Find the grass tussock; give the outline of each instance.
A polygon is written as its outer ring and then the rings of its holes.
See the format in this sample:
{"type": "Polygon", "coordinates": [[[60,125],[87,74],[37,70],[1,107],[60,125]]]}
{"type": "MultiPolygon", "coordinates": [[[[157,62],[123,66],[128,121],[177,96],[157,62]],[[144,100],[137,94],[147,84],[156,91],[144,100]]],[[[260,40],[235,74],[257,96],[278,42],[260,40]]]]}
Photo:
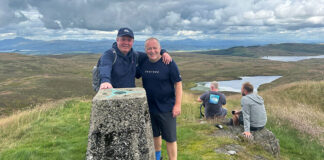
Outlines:
{"type": "Polygon", "coordinates": [[[16,160],[23,159],[84,159],[87,142],[87,136],[89,125],[89,116],[91,106],[89,101],[78,99],[76,100],[63,100],[53,103],[45,104],[28,111],[17,113],[5,118],[0,119],[0,145],[0,160],[14,159],[16,160]]]}
{"type": "Polygon", "coordinates": [[[261,94],[265,100],[266,105],[267,109],[269,115],[284,122],[288,122],[292,127],[298,130],[303,133],[306,133],[319,140],[319,141],[324,147],[324,102],[323,98],[324,94],[324,81],[317,82],[309,81],[302,82],[298,82],[285,85],[263,92],[261,94]]]}
{"type": "Polygon", "coordinates": [[[178,117],[177,121],[181,123],[191,123],[196,122],[200,115],[199,116],[199,112],[200,102],[198,102],[196,101],[197,97],[195,95],[185,92],[183,92],[182,103],[181,111],[181,115],[182,116],[178,117]]]}

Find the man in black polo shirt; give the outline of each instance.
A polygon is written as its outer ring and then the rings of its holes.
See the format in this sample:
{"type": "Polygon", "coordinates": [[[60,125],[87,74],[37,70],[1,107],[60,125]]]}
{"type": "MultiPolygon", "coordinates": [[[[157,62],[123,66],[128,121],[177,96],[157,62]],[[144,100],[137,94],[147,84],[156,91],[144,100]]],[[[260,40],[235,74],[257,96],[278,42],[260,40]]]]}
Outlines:
{"type": "Polygon", "coordinates": [[[155,38],[148,38],[145,43],[145,50],[147,54],[148,58],[139,65],[136,77],[142,77],[143,86],[146,91],[150,114],[153,132],[156,155],[157,160],[160,160],[162,139],[166,140],[166,144],[168,155],[170,160],[177,160],[176,126],[176,118],[181,112],[182,85],[181,78],[178,68],[175,62],[173,61],[169,64],[163,63],[160,55],[161,47],[159,41],[155,38]]]}

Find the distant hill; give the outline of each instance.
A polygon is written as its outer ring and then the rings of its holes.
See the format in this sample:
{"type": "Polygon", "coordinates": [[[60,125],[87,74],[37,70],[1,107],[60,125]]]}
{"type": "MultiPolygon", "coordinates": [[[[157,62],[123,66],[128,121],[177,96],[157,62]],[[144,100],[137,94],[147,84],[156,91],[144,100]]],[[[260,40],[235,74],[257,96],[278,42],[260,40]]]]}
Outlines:
{"type": "MultiPolygon", "coordinates": [[[[111,47],[111,46],[115,40],[101,40],[95,41],[73,40],[57,40],[47,41],[37,40],[33,40],[17,37],[18,38],[1,40],[0,43],[0,53],[3,52],[27,54],[48,54],[79,53],[102,53],[111,47]]],[[[258,41],[234,40],[216,40],[218,39],[210,40],[202,40],[184,39],[182,40],[165,40],[161,41],[162,48],[164,48],[170,51],[184,51],[205,50],[220,49],[224,49],[236,46],[240,46],[263,45],[267,43],[258,41]]],[[[134,48],[139,51],[144,51],[144,41],[135,40],[134,48]]]]}
{"type": "Polygon", "coordinates": [[[239,56],[252,57],[273,56],[301,56],[320,55],[324,55],[324,45],[320,44],[313,44],[293,43],[284,43],[280,44],[271,44],[263,46],[250,46],[246,47],[242,46],[234,47],[227,49],[219,50],[215,50],[200,52],[193,52],[196,53],[208,54],[217,55],[222,55],[239,56]]]}
{"type": "MultiPolygon", "coordinates": [[[[317,55],[324,54],[324,45],[317,44],[297,43],[267,44],[270,42],[258,41],[228,40],[219,40],[215,39],[211,40],[210,39],[202,40],[184,39],[182,40],[164,40],[160,42],[162,47],[170,51],[188,51],[196,53],[222,55],[241,56],[252,57],[284,55],[286,56],[299,55],[317,55]]],[[[102,53],[111,47],[115,40],[101,40],[95,41],[73,40],[54,40],[50,41],[36,40],[32,40],[19,37],[12,39],[0,40],[0,52],[28,54],[36,55],[57,54],[62,54],[67,53],[71,54],[78,53],[102,53]]],[[[144,51],[144,41],[135,40],[133,48],[139,51],[144,51]]]]}
{"type": "Polygon", "coordinates": [[[40,54],[53,54],[74,53],[99,53],[103,52],[109,48],[113,42],[113,40],[93,41],[87,41],[65,40],[44,41],[40,40],[32,40],[19,37],[18,38],[12,39],[8,39],[0,41],[0,52],[16,53],[27,54],[31,54],[35,55],[40,54]]]}

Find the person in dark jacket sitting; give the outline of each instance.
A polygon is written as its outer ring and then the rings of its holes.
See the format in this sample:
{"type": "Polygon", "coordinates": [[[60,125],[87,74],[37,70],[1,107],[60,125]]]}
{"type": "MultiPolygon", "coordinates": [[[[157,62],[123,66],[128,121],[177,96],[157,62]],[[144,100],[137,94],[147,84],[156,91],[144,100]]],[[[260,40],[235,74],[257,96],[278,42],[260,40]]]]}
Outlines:
{"type": "MultiPolygon", "coordinates": [[[[137,52],[132,48],[134,41],[134,35],[132,30],[128,28],[120,28],[117,35],[116,42],[112,46],[112,48],[106,51],[101,57],[99,61],[99,71],[100,85],[100,89],[121,88],[131,88],[135,87],[135,81],[136,67],[147,55],[142,52],[137,52]]],[[[171,58],[168,53],[164,53],[165,50],[160,51],[163,53],[162,58],[166,64],[170,63],[172,59],[171,58]]]]}
{"type": "Polygon", "coordinates": [[[221,106],[226,105],[226,99],[225,95],[219,92],[218,86],[218,82],[214,81],[210,83],[210,91],[208,91],[203,94],[197,99],[199,102],[203,102],[203,104],[205,107],[205,115],[207,119],[211,119],[221,117],[225,117],[227,113],[227,110],[221,106]]]}

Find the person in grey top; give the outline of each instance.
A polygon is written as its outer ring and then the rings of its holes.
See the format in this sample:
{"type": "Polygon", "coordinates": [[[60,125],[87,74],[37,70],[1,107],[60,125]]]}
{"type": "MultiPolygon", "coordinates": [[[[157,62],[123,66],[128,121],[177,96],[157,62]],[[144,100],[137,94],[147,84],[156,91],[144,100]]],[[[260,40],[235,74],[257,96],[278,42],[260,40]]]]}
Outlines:
{"type": "Polygon", "coordinates": [[[210,91],[208,91],[203,94],[197,99],[199,102],[203,102],[203,104],[205,107],[205,113],[206,119],[212,119],[217,117],[221,117],[223,118],[226,116],[227,112],[228,111],[224,108],[222,106],[226,104],[226,99],[225,95],[219,92],[218,91],[218,82],[214,81],[210,83],[210,91]]]}
{"type": "Polygon", "coordinates": [[[243,97],[241,98],[241,102],[242,110],[240,111],[234,111],[232,112],[233,116],[233,121],[234,125],[236,125],[240,124],[244,125],[244,133],[243,133],[245,137],[251,137],[251,132],[249,131],[255,131],[263,129],[266,124],[267,120],[266,109],[265,111],[264,101],[262,97],[258,95],[253,93],[253,86],[248,82],[247,82],[242,85],[241,92],[243,97]]]}

